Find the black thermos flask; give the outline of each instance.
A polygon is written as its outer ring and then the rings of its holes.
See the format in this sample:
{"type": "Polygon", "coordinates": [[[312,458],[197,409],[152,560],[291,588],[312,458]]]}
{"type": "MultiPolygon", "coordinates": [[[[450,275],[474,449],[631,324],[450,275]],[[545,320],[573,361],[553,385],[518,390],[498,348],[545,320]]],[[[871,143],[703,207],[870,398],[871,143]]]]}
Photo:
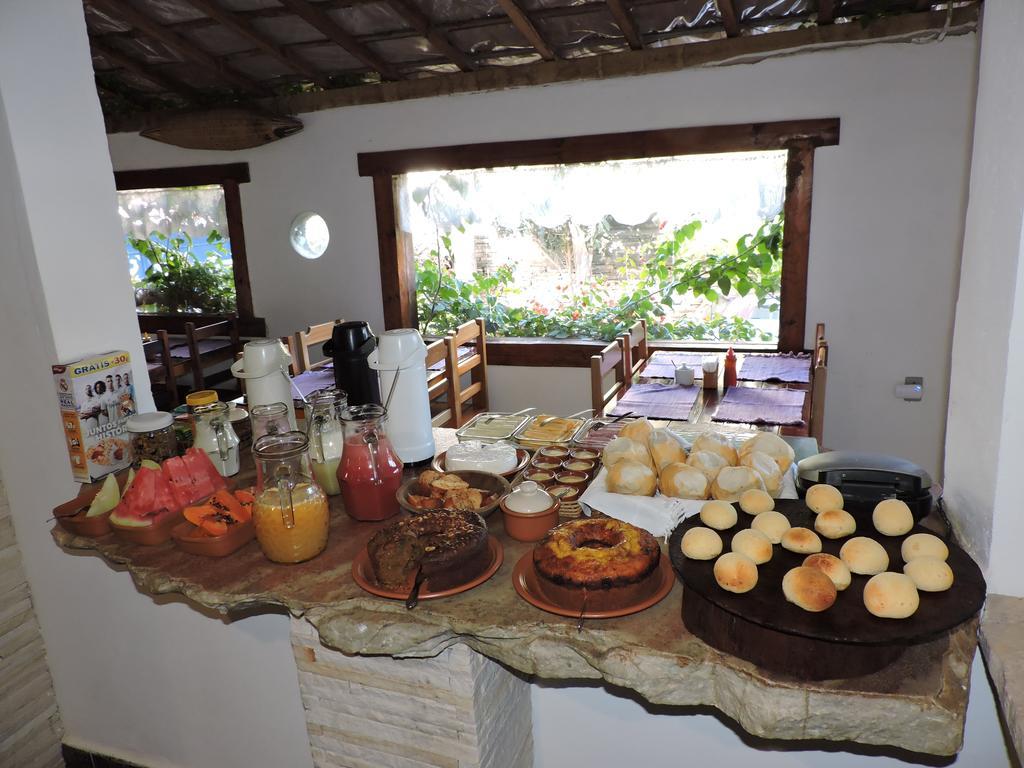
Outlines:
{"type": "Polygon", "coordinates": [[[368,357],[376,347],[376,338],[366,321],[351,321],[335,325],[333,331],[332,339],[324,344],[324,354],[333,357],[335,381],[338,388],[344,390],[347,394],[349,405],[361,405],[371,403],[381,404],[378,372],[368,366],[368,357]]]}

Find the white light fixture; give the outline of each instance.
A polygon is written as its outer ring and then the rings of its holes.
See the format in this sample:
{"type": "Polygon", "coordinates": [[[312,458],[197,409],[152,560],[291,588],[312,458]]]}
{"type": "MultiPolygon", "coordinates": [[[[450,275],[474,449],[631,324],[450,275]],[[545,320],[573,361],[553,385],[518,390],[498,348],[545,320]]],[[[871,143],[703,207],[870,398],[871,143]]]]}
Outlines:
{"type": "Polygon", "coordinates": [[[318,259],[327,249],[330,238],[329,229],[326,222],[322,216],[314,212],[307,211],[299,214],[295,217],[290,228],[289,241],[294,251],[303,258],[310,259],[318,259]]]}

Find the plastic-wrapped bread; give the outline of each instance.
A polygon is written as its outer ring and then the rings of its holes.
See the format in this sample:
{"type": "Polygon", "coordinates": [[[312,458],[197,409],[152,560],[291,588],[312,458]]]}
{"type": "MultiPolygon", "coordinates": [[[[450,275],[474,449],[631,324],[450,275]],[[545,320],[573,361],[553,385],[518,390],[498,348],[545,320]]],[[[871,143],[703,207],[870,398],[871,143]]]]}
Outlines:
{"type": "Polygon", "coordinates": [[[761,477],[764,483],[766,491],[773,497],[778,497],[781,492],[783,475],[774,459],[768,454],[758,451],[752,451],[741,456],[741,465],[754,469],[761,477]]]}
{"type": "Polygon", "coordinates": [[[607,487],[610,492],[629,495],[642,496],[653,496],[657,486],[657,475],[649,465],[629,459],[625,459],[618,462],[609,469],[607,477],[607,487]]]}
{"type": "Polygon", "coordinates": [[[686,461],[687,464],[703,472],[707,478],[709,483],[713,483],[721,469],[730,465],[723,457],[716,453],[708,451],[691,451],[686,461]]]}
{"type": "Polygon", "coordinates": [[[665,467],[672,464],[685,462],[687,457],[685,449],[680,439],[676,434],[665,428],[659,428],[652,431],[648,438],[648,447],[653,459],[655,467],[659,472],[665,467]]]}
{"type": "Polygon", "coordinates": [[[739,446],[738,453],[741,459],[746,454],[756,451],[764,453],[772,457],[778,465],[780,472],[785,473],[792,464],[795,458],[795,453],[792,447],[783,439],[774,433],[766,432],[759,432],[739,446]]]}
{"type": "Polygon", "coordinates": [[[711,490],[713,498],[731,502],[738,501],[744,492],[753,488],[765,490],[763,480],[754,470],[748,467],[723,467],[712,484],[711,490]]]}
{"type": "Polygon", "coordinates": [[[653,427],[645,416],[634,421],[628,423],[620,430],[619,435],[626,438],[645,444],[646,444],[653,430],[653,427]]]}
{"type": "Polygon", "coordinates": [[[661,469],[659,477],[659,489],[663,495],[676,498],[691,499],[708,499],[710,484],[705,475],[699,470],[682,463],[672,463],[661,469]]]}
{"type": "Polygon", "coordinates": [[[738,455],[736,451],[732,446],[730,439],[726,436],[713,431],[706,431],[697,437],[692,445],[691,452],[708,451],[717,454],[723,458],[728,465],[734,466],[738,464],[738,455]]]}
{"type": "Polygon", "coordinates": [[[602,461],[606,467],[611,468],[621,460],[631,460],[643,463],[653,467],[653,460],[645,442],[640,442],[620,436],[610,441],[602,453],[602,461]]]}

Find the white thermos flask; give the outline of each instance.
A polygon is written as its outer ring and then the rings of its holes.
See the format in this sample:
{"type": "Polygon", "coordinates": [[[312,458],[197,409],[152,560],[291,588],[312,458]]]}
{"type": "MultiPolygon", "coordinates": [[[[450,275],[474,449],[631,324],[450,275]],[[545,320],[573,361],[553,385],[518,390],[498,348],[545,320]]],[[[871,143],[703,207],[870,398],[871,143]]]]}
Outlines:
{"type": "Polygon", "coordinates": [[[406,465],[431,459],[435,452],[427,387],[426,346],[418,330],[412,329],[396,329],[385,332],[379,337],[377,347],[369,356],[368,365],[379,372],[381,397],[388,416],[387,433],[398,456],[406,465]]]}

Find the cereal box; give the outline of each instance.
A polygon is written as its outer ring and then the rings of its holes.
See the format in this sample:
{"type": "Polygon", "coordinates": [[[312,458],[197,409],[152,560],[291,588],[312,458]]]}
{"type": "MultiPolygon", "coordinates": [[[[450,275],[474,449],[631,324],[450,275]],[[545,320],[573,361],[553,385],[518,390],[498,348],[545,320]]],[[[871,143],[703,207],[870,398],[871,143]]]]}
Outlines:
{"type": "Polygon", "coordinates": [[[121,350],[66,364],[52,366],[65,436],[75,481],[88,483],[131,464],[130,442],[127,436],[127,418],[137,411],[129,354],[121,350]]]}

